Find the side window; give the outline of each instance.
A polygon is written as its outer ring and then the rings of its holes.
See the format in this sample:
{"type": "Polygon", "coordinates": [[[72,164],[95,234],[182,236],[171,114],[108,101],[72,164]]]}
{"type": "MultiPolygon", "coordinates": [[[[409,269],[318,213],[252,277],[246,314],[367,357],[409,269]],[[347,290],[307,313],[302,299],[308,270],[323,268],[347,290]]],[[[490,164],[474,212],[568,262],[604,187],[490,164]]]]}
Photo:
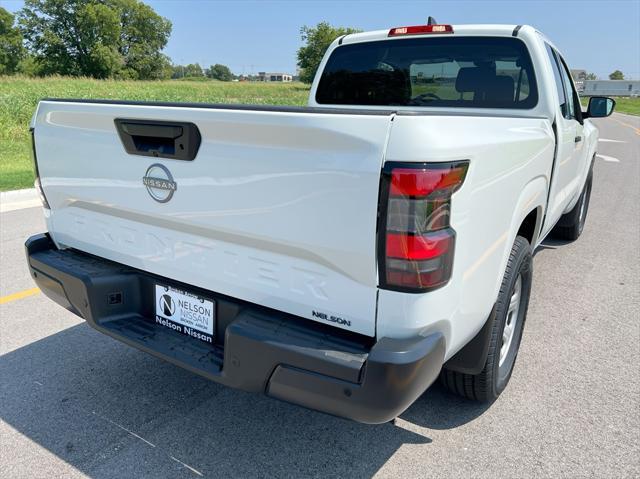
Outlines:
{"type": "Polygon", "coordinates": [[[579,104],[576,108],[576,102],[578,98],[577,93],[575,90],[569,71],[564,61],[556,51],[556,55],[561,68],[562,76],[565,89],[568,106],[568,118],[573,118],[577,119],[578,115],[577,109],[579,108],[579,104]]]}
{"type": "Polygon", "coordinates": [[[553,51],[549,45],[545,43],[546,48],[552,68],[557,91],[560,103],[560,108],[562,113],[564,117],[568,117],[568,110],[566,92],[563,84],[561,72],[558,65],[555,55],[553,51]]]}

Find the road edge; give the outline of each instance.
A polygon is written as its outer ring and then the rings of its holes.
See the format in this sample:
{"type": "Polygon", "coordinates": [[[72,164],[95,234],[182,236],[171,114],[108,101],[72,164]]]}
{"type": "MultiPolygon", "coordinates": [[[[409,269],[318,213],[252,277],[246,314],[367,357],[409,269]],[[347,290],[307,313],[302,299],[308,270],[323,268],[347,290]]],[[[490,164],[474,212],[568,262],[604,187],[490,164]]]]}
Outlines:
{"type": "Polygon", "coordinates": [[[24,189],[0,192],[0,213],[41,206],[40,200],[35,188],[27,188],[29,189],[24,189]]]}

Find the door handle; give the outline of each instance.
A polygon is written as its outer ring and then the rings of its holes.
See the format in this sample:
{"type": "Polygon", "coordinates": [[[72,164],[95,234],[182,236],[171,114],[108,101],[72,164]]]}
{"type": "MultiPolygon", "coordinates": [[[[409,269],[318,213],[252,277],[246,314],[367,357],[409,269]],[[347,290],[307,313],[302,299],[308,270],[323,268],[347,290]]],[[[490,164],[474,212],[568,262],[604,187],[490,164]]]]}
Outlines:
{"type": "Polygon", "coordinates": [[[190,161],[194,159],[198,151],[201,141],[201,136],[196,124],[185,122],[171,122],[150,120],[128,119],[116,118],[114,121],[120,138],[127,153],[134,155],[157,157],[190,161]]]}
{"type": "Polygon", "coordinates": [[[582,137],[581,136],[577,136],[574,138],[574,142],[577,143],[581,142],[582,141],[582,137]]]}

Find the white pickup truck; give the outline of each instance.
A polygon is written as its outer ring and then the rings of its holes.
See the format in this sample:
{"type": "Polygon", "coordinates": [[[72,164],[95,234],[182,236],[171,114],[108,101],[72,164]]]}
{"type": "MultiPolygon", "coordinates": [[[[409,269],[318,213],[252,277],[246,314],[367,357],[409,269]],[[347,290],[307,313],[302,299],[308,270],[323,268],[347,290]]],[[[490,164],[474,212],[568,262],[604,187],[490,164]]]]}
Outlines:
{"type": "Polygon", "coordinates": [[[29,238],[26,245],[30,273],[43,292],[105,334],[220,383],[366,423],[388,422],[409,407],[440,375],[447,389],[476,400],[491,401],[501,393],[510,378],[521,339],[532,283],[532,252],[549,233],[572,241],[581,234],[588,209],[598,132],[588,118],[610,115],[614,100],[594,96],[584,113],[564,59],[542,34],[530,26],[429,25],[346,35],[333,42],[322,61],[306,108],[54,99],[41,100],[31,123],[38,185],[49,232],[29,238]]]}

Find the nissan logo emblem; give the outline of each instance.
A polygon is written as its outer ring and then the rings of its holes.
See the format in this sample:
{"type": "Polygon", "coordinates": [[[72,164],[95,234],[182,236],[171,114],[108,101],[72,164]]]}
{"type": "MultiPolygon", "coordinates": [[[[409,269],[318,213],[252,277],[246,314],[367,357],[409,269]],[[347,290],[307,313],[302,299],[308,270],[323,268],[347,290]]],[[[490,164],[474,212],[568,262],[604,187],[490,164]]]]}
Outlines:
{"type": "Polygon", "coordinates": [[[154,163],[148,168],[142,180],[150,196],[156,201],[160,203],[165,203],[171,200],[177,188],[177,184],[174,180],[172,175],[168,169],[163,165],[158,163],[154,163]]]}

